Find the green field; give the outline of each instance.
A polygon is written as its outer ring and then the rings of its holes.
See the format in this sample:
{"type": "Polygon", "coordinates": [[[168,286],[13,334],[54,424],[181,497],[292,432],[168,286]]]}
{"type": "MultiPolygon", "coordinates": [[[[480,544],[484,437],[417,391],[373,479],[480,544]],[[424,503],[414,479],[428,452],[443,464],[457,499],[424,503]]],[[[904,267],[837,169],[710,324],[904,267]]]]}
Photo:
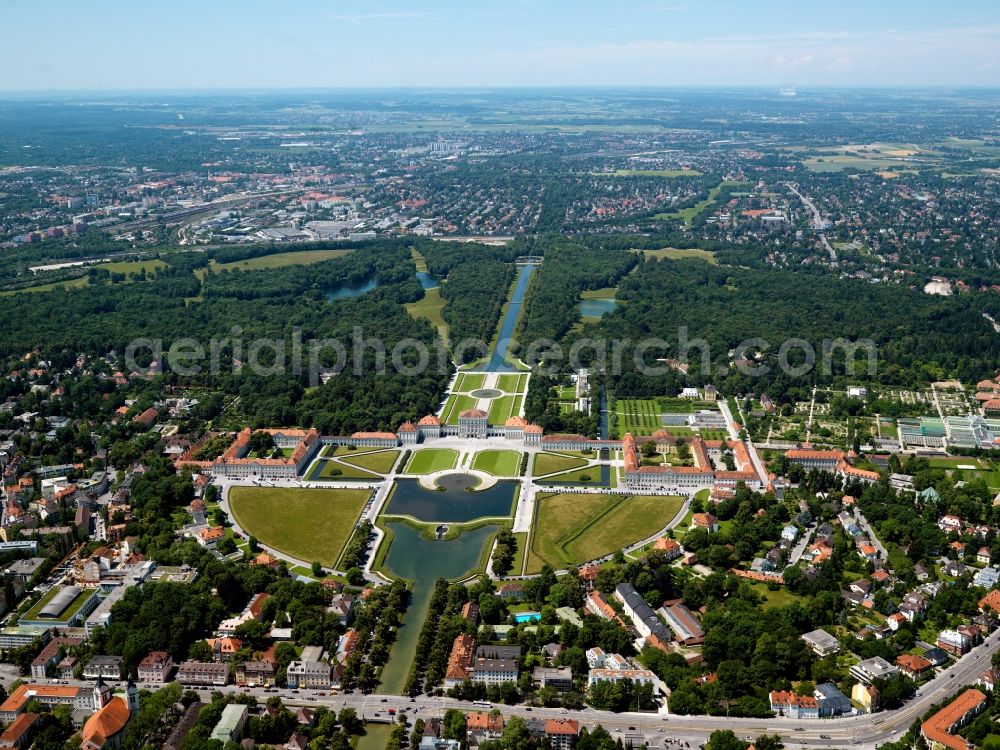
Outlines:
{"type": "Polygon", "coordinates": [[[615,299],[619,287],[606,287],[598,289],[581,291],[580,296],[581,299],[615,299]]]}
{"type": "Polygon", "coordinates": [[[467,395],[453,394],[447,400],[441,417],[443,424],[457,424],[459,416],[463,411],[477,407],[478,399],[472,397],[467,395]]]}
{"type": "Polygon", "coordinates": [[[663,259],[677,260],[684,259],[699,259],[717,265],[717,261],[714,252],[696,248],[685,249],[668,247],[657,249],[637,251],[643,253],[647,259],[654,259],[658,260],[663,259]]]}
{"type": "Polygon", "coordinates": [[[514,557],[513,565],[511,571],[512,575],[518,575],[522,574],[525,561],[527,557],[527,546],[529,542],[529,534],[526,532],[515,532],[514,535],[516,539],[517,547],[514,557]]]}
{"type": "Polygon", "coordinates": [[[378,480],[382,477],[350,464],[337,461],[321,459],[315,463],[306,480],[311,481],[337,481],[344,480],[355,481],[378,480]]]}
{"type": "Polygon", "coordinates": [[[497,388],[508,393],[523,393],[526,388],[528,378],[528,374],[502,374],[498,376],[497,384],[497,388]]]}
{"type": "Polygon", "coordinates": [[[235,487],[229,491],[229,506],[235,520],[246,533],[255,536],[261,543],[308,563],[318,561],[331,568],[335,564],[354,529],[357,520],[372,492],[368,490],[340,489],[310,489],[235,487]]]}
{"type": "Polygon", "coordinates": [[[520,452],[509,450],[488,450],[478,452],[475,456],[471,468],[497,476],[508,477],[517,476],[521,456],[520,452]]]}
{"type": "Polygon", "coordinates": [[[399,455],[399,451],[395,450],[389,450],[387,451],[371,452],[359,455],[356,457],[343,457],[343,462],[363,469],[382,474],[389,473],[394,465],[399,455]]]}
{"type": "Polygon", "coordinates": [[[329,445],[324,448],[323,457],[338,457],[353,456],[378,451],[384,449],[377,447],[365,447],[353,446],[329,445]]]}
{"type": "Polygon", "coordinates": [[[424,319],[431,323],[437,330],[440,337],[447,342],[449,328],[442,314],[445,303],[440,294],[440,288],[425,289],[424,298],[414,303],[408,303],[404,305],[411,318],[418,319],[424,319]]]}
{"type": "Polygon", "coordinates": [[[558,472],[562,472],[582,467],[586,465],[587,461],[581,458],[577,458],[553,453],[542,452],[535,455],[532,470],[533,476],[538,476],[558,472]]]}
{"type": "Polygon", "coordinates": [[[483,388],[486,376],[484,373],[460,373],[457,378],[454,390],[456,392],[469,392],[483,388]]]}
{"type": "MultiPolygon", "coordinates": [[[[491,400],[488,415],[488,420],[490,424],[501,425],[505,423],[507,419],[515,413],[515,403],[520,397],[511,396],[510,394],[491,400]]],[[[520,407],[518,402],[517,407],[520,407]]]]}
{"type": "Polygon", "coordinates": [[[274,254],[226,263],[217,264],[213,260],[209,267],[214,271],[249,270],[272,269],[295,265],[306,265],[342,257],[354,251],[347,249],[318,249],[274,254]]]}
{"type": "Polygon", "coordinates": [[[425,449],[414,451],[404,473],[423,475],[454,468],[458,458],[458,453],[451,449],[425,449]]]}
{"type": "Polygon", "coordinates": [[[546,483],[583,483],[597,485],[601,483],[601,466],[586,466],[581,468],[548,476],[543,480],[539,480],[546,483]]]}
{"type": "Polygon", "coordinates": [[[560,569],[601,557],[655,534],[675,517],[683,505],[683,499],[676,497],[632,495],[578,494],[553,493],[536,496],[536,516],[528,552],[527,573],[538,573],[544,563],[560,569]]]}
{"type": "Polygon", "coordinates": [[[762,606],[765,609],[788,606],[799,601],[800,597],[790,591],[785,587],[780,585],[776,591],[769,591],[766,583],[761,582],[747,583],[757,594],[764,598],[762,606]]]}
{"type": "Polygon", "coordinates": [[[854,169],[868,171],[883,171],[893,167],[899,167],[910,163],[901,159],[893,158],[869,158],[847,155],[837,155],[806,158],[801,164],[810,171],[822,173],[839,172],[848,169],[854,169]]]}

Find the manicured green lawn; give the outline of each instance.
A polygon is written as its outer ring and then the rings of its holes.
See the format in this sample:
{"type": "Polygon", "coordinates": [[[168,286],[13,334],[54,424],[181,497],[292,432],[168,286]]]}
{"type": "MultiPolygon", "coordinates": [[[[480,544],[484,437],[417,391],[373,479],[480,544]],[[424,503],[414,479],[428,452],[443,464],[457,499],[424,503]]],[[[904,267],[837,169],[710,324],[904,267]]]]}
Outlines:
{"type": "Polygon", "coordinates": [[[353,457],[342,457],[343,461],[357,467],[371,471],[383,474],[390,472],[399,456],[399,451],[395,450],[389,450],[385,451],[372,452],[353,457]]]}
{"type": "Polygon", "coordinates": [[[314,466],[307,478],[308,481],[367,480],[379,480],[379,476],[352,465],[330,460],[320,460],[314,466]]]}
{"type": "Polygon", "coordinates": [[[354,528],[357,520],[371,494],[371,490],[234,487],[229,491],[229,506],[236,521],[245,532],[256,537],[260,542],[306,562],[318,561],[327,566],[334,566],[354,528]]]}
{"type": "Polygon", "coordinates": [[[584,466],[588,463],[583,459],[543,452],[535,455],[532,472],[534,476],[538,476],[556,472],[566,471],[584,466]]]}
{"type": "Polygon", "coordinates": [[[494,399],[490,402],[490,406],[488,414],[488,420],[490,424],[501,425],[512,415],[515,403],[515,396],[511,395],[507,395],[494,399]]]}
{"type": "Polygon", "coordinates": [[[566,482],[577,483],[600,484],[601,474],[601,468],[598,466],[587,466],[577,469],[548,476],[543,480],[539,480],[546,483],[555,483],[566,482]]]}
{"type": "Polygon", "coordinates": [[[353,456],[376,451],[383,449],[376,447],[365,447],[349,446],[331,445],[325,447],[323,453],[323,457],[342,457],[353,456]]]}
{"type": "Polygon", "coordinates": [[[455,391],[460,392],[469,392],[483,388],[486,375],[483,373],[463,373],[458,376],[455,391]]]}
{"type": "Polygon", "coordinates": [[[442,416],[442,421],[446,424],[457,424],[459,416],[463,411],[474,408],[479,400],[467,395],[452,394],[447,401],[442,416]]]}
{"type": "Polygon", "coordinates": [[[497,384],[498,389],[510,393],[522,393],[525,389],[528,377],[526,374],[502,374],[498,377],[497,384]]]}
{"type": "Polygon", "coordinates": [[[521,454],[511,450],[489,450],[478,452],[474,457],[472,468],[497,476],[512,477],[517,475],[521,454]]]}
{"type": "Polygon", "coordinates": [[[529,534],[526,532],[515,532],[514,535],[517,544],[517,548],[515,552],[511,574],[518,575],[522,574],[524,562],[527,556],[527,546],[529,542],[529,534]]]}
{"type": "Polygon", "coordinates": [[[546,563],[557,569],[564,568],[606,555],[656,533],[675,517],[684,502],[680,497],[659,496],[558,493],[552,494],[539,493],[536,497],[536,516],[528,553],[527,573],[538,573],[546,563]]]}
{"type": "Polygon", "coordinates": [[[414,452],[406,468],[405,473],[423,475],[454,468],[458,458],[458,453],[451,449],[442,449],[422,449],[414,452]]]}

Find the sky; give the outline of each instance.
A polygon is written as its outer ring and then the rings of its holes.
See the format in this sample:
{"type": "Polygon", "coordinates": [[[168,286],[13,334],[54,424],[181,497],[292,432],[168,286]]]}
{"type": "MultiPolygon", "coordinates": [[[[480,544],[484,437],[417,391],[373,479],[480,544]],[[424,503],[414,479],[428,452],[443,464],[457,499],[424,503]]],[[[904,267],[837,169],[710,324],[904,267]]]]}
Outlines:
{"type": "Polygon", "coordinates": [[[1000,85],[1000,3],[996,0],[677,0],[419,0],[96,0],[0,0],[0,90],[71,90],[251,88],[621,86],[719,86],[1000,85]]]}

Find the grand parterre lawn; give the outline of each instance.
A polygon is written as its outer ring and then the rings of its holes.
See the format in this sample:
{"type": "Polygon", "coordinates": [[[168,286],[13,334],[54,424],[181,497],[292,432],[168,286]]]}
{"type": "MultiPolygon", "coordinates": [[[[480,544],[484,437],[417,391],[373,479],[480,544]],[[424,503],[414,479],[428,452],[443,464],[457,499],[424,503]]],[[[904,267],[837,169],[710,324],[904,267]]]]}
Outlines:
{"type": "Polygon", "coordinates": [[[468,395],[452,394],[447,400],[441,417],[444,424],[457,424],[459,416],[462,412],[476,407],[479,400],[468,395]]]}
{"type": "Polygon", "coordinates": [[[556,493],[538,495],[535,521],[528,552],[527,573],[538,573],[546,562],[557,570],[607,555],[628,545],[655,534],[676,516],[683,505],[683,498],[663,496],[556,493]]]}
{"type": "Polygon", "coordinates": [[[307,481],[336,481],[345,480],[370,481],[382,479],[378,475],[348,463],[323,459],[316,462],[307,477],[307,481]]]}
{"type": "Polygon", "coordinates": [[[371,471],[384,474],[390,472],[399,455],[399,451],[395,450],[389,450],[363,454],[352,457],[348,456],[343,456],[341,460],[354,466],[371,471]]]}
{"type": "Polygon", "coordinates": [[[457,461],[458,455],[456,451],[449,449],[422,449],[414,452],[406,468],[404,473],[415,474],[428,474],[453,468],[457,461]]]}
{"type": "Polygon", "coordinates": [[[486,450],[476,454],[473,461],[472,468],[497,476],[512,477],[517,475],[521,456],[519,452],[508,450],[486,450]]]}
{"type": "Polygon", "coordinates": [[[566,471],[584,466],[588,463],[584,459],[543,452],[535,455],[532,472],[534,476],[538,476],[556,472],[566,471]]]}
{"type": "Polygon", "coordinates": [[[245,532],[256,537],[260,542],[305,562],[318,561],[327,566],[333,566],[354,529],[357,520],[371,494],[371,490],[234,487],[229,491],[229,506],[235,520],[245,532]]]}

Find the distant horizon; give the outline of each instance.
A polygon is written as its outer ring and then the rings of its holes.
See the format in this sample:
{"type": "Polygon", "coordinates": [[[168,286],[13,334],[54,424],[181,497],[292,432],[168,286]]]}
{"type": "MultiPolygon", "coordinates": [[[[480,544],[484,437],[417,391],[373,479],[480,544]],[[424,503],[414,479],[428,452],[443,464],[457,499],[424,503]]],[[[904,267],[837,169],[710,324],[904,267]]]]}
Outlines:
{"type": "Polygon", "coordinates": [[[245,94],[280,93],[395,92],[422,93],[461,92],[465,93],[486,92],[613,91],[676,92],[713,90],[754,91],[779,91],[790,88],[794,93],[832,91],[857,91],[926,90],[930,91],[955,90],[1000,91],[1000,82],[991,84],[951,84],[947,83],[925,84],[823,84],[804,85],[778,84],[736,84],[632,85],[628,84],[516,85],[369,85],[260,87],[246,86],[109,88],[0,89],[0,96],[22,97],[44,95],[115,94],[205,94],[222,93],[245,94]]]}
{"type": "Polygon", "coordinates": [[[7,32],[0,56],[0,91],[270,90],[274,89],[658,87],[825,87],[990,87],[1000,85],[1000,8],[987,0],[954,0],[946,5],[928,0],[842,0],[835,9],[810,3],[761,0],[751,5],[733,0],[640,0],[622,5],[603,0],[510,0],[469,4],[454,0],[298,0],[287,5],[269,0],[174,0],[169,5],[106,0],[99,13],[66,0],[41,3],[7,2],[0,14],[7,32]]]}

